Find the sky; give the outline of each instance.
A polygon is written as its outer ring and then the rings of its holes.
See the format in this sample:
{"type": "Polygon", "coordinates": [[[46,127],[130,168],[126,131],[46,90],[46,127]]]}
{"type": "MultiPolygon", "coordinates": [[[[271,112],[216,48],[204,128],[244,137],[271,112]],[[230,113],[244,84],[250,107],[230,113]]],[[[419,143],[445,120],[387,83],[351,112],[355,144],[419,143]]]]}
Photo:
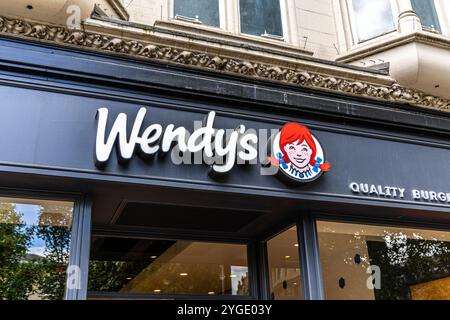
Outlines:
{"type": "MultiPolygon", "coordinates": [[[[16,211],[23,214],[22,219],[28,227],[32,225],[37,225],[40,211],[40,205],[24,204],[16,204],[16,211]]],[[[31,245],[28,249],[28,254],[35,254],[41,256],[45,256],[44,252],[45,248],[45,242],[41,239],[34,235],[31,241],[31,245]]]]}

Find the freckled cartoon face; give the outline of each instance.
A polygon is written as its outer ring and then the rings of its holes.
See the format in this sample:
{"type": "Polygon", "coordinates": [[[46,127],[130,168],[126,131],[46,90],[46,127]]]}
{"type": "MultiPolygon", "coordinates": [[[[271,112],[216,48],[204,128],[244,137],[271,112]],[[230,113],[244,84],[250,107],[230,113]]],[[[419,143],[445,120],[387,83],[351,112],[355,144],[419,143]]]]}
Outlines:
{"type": "Polygon", "coordinates": [[[306,142],[304,139],[300,144],[299,141],[284,145],[284,151],[287,156],[293,165],[299,168],[305,168],[310,162],[313,151],[306,142]]]}

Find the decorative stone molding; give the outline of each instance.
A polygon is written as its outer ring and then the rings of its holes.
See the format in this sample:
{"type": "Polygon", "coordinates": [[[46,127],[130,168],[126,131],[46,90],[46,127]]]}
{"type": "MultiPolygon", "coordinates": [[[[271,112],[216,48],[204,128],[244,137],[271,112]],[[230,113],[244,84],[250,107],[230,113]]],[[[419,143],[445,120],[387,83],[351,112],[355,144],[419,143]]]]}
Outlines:
{"type": "Polygon", "coordinates": [[[403,87],[396,83],[385,85],[374,84],[366,81],[359,81],[352,78],[332,76],[320,73],[293,68],[235,58],[152,43],[139,40],[122,38],[96,32],[89,32],[78,30],[70,30],[62,26],[54,26],[17,19],[12,19],[0,16],[0,34],[22,37],[35,40],[51,42],[57,44],[74,46],[111,53],[116,53],[163,63],[170,63],[259,79],[279,82],[296,86],[314,89],[323,90],[385,101],[409,104],[436,110],[450,112],[450,100],[446,100],[436,96],[429,95],[417,90],[403,87]]]}

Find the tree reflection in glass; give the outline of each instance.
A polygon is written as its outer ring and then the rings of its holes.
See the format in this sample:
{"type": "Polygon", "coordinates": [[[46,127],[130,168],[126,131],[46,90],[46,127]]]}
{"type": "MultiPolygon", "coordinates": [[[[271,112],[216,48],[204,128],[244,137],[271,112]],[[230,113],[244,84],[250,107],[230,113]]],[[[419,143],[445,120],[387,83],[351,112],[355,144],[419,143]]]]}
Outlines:
{"type": "Polygon", "coordinates": [[[0,299],[16,300],[33,299],[47,299],[52,300],[63,299],[65,290],[66,269],[68,264],[70,241],[70,228],[72,221],[72,212],[73,204],[69,202],[42,200],[9,198],[0,198],[0,299]]]}

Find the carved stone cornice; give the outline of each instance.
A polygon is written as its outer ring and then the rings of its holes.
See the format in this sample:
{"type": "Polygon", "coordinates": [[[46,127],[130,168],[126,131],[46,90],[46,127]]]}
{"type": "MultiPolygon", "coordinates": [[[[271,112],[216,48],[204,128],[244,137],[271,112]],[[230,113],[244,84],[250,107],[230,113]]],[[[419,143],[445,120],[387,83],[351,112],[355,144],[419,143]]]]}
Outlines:
{"type": "Polygon", "coordinates": [[[26,38],[32,40],[51,42],[56,44],[73,46],[111,53],[116,53],[163,63],[169,63],[248,77],[308,88],[315,89],[385,101],[408,104],[435,110],[450,112],[450,101],[439,97],[426,94],[418,90],[404,87],[394,82],[387,85],[381,84],[376,84],[363,80],[358,80],[354,73],[348,77],[331,75],[314,71],[261,62],[236,58],[165,45],[134,39],[129,39],[98,32],[90,32],[78,30],[71,30],[62,26],[57,26],[0,16],[0,34],[26,38]]]}

